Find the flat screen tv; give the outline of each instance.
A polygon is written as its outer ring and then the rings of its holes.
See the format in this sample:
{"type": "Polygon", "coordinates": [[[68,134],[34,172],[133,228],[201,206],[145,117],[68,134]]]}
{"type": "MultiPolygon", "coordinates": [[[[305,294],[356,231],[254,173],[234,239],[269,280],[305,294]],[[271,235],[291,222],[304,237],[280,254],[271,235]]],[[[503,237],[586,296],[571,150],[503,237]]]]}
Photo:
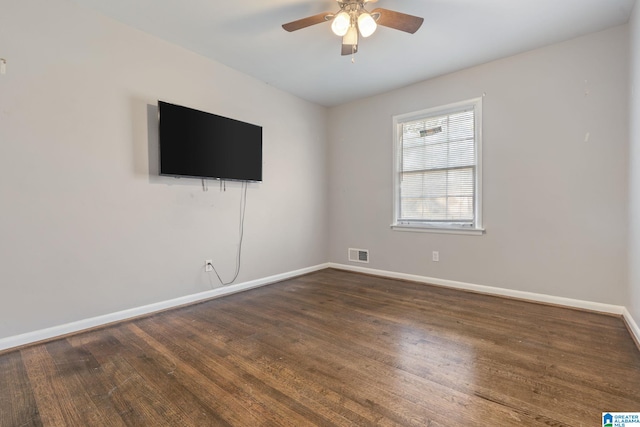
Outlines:
{"type": "Polygon", "coordinates": [[[262,181],[262,127],[225,117],[161,101],[158,101],[159,117],[160,175],[250,181],[262,181]]]}

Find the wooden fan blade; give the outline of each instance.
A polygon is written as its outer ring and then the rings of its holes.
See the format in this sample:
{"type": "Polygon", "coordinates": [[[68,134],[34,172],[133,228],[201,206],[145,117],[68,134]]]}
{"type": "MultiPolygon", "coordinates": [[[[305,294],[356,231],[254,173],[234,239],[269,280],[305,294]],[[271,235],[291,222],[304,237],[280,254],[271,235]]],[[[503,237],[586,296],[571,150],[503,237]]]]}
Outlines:
{"type": "Polygon", "coordinates": [[[333,18],[334,15],[331,13],[322,13],[315,15],[311,16],[301,19],[284,24],[282,26],[286,31],[291,32],[327,21],[333,18]]]}
{"type": "Polygon", "coordinates": [[[347,55],[351,55],[357,53],[358,49],[358,45],[354,45],[342,44],[342,46],[341,55],[345,56],[347,55]]]}
{"type": "Polygon", "coordinates": [[[377,24],[391,28],[407,32],[413,34],[420,28],[424,20],[423,18],[398,12],[381,8],[376,8],[371,13],[372,17],[378,14],[377,24]]]}

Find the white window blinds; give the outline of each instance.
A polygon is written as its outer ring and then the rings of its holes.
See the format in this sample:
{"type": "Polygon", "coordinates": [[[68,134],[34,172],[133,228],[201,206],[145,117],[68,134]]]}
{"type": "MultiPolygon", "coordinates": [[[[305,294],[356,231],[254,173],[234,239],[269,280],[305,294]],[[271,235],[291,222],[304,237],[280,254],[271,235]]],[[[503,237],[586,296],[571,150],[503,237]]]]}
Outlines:
{"type": "Polygon", "coordinates": [[[476,118],[476,103],[471,102],[455,108],[431,112],[422,116],[414,116],[404,121],[397,122],[399,142],[396,154],[397,175],[396,224],[403,225],[420,225],[424,226],[474,228],[477,226],[476,220],[478,189],[477,181],[478,173],[478,132],[476,118]]]}

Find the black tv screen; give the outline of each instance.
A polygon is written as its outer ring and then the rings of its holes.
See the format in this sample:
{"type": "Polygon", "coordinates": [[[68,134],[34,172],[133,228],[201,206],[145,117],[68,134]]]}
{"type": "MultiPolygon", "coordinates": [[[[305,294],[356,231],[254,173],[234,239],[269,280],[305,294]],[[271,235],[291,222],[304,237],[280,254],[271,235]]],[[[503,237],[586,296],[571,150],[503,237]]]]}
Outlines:
{"type": "Polygon", "coordinates": [[[262,127],[209,113],[161,101],[158,101],[159,117],[160,163],[160,175],[252,181],[262,181],[262,127]]]}

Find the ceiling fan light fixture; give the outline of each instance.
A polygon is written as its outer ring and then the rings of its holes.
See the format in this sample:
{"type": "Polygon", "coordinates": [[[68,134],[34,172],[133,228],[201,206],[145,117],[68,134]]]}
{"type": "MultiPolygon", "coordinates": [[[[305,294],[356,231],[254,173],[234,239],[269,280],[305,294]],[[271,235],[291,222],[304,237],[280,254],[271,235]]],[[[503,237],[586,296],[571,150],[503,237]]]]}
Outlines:
{"type": "Polygon", "coordinates": [[[357,20],[360,33],[364,38],[368,37],[374,33],[377,27],[377,24],[373,17],[368,12],[364,12],[359,15],[357,20]]]}
{"type": "Polygon", "coordinates": [[[349,14],[343,10],[334,16],[331,28],[334,33],[338,36],[342,36],[346,35],[349,30],[351,26],[351,18],[349,14]]]}

